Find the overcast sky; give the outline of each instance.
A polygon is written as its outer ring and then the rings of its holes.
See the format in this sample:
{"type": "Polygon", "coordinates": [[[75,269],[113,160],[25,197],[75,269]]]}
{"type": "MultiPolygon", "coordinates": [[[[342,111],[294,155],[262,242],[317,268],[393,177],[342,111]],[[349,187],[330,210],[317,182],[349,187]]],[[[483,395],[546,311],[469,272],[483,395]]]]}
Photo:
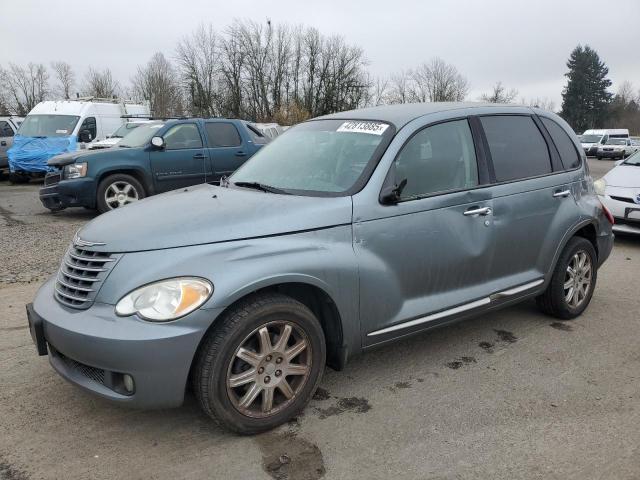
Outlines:
{"type": "Polygon", "coordinates": [[[437,55],[455,66],[469,79],[471,90],[468,99],[474,100],[500,79],[507,88],[517,88],[520,98],[548,97],[559,110],[568,54],[578,44],[590,44],[609,66],[613,87],[627,79],[640,89],[640,0],[593,1],[589,0],[423,0],[322,0],[244,1],[180,0],[17,0],[2,3],[0,64],[65,60],[83,75],[88,66],[109,67],[121,83],[127,84],[139,64],[145,63],[157,50],[171,57],[178,40],[191,32],[201,23],[212,23],[217,30],[222,30],[235,18],[314,26],[325,34],[338,34],[364,49],[372,74],[385,76],[395,71],[412,67],[437,55]]]}

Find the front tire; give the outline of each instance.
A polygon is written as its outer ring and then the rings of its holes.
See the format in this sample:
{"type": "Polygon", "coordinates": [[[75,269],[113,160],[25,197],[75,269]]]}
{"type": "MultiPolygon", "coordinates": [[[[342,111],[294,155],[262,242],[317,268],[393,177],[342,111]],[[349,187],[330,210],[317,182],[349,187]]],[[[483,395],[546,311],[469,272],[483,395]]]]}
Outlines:
{"type": "Polygon", "coordinates": [[[565,320],[572,319],[582,314],[590,303],[597,281],[597,257],[594,247],[587,239],[580,237],[573,237],[566,246],[557,263],[549,285],[543,294],[536,298],[539,308],[548,315],[565,320]]]}
{"type": "Polygon", "coordinates": [[[319,322],[315,316],[306,306],[290,297],[278,293],[256,294],[242,301],[216,320],[216,324],[203,341],[196,356],[192,378],[195,395],[205,413],[229,430],[242,434],[254,434],[272,429],[295,417],[309,402],[322,376],[326,357],[325,337],[319,322]]]}
{"type": "Polygon", "coordinates": [[[97,191],[96,205],[99,212],[102,213],[122,207],[146,197],[146,193],[143,186],[137,179],[130,175],[126,174],[114,174],[107,177],[100,182],[97,191]]]}

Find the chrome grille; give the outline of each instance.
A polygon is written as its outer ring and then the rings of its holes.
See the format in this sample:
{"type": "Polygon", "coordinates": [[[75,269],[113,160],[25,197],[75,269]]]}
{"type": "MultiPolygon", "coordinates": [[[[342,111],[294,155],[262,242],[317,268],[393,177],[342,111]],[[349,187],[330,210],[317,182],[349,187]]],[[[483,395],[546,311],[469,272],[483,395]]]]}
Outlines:
{"type": "Polygon", "coordinates": [[[55,286],[55,296],[57,300],[67,306],[80,309],[90,308],[102,283],[117,260],[117,256],[104,252],[98,252],[72,246],[67,251],[58,273],[55,286]]]}

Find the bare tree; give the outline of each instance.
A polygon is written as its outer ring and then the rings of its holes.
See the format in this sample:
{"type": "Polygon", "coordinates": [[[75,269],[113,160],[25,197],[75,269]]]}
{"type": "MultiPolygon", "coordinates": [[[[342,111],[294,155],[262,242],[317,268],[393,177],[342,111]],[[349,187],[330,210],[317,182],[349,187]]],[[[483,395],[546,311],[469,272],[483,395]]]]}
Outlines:
{"type": "Polygon", "coordinates": [[[161,52],[157,52],[152,57],[145,67],[138,67],[138,71],[132,80],[132,86],[134,97],[148,101],[151,111],[154,115],[163,117],[167,116],[176,115],[177,111],[181,110],[181,100],[179,82],[176,74],[172,66],[161,52]]]}
{"type": "Polygon", "coordinates": [[[469,85],[467,79],[461,75],[455,67],[441,59],[436,57],[427,63],[421,64],[417,69],[412,72],[412,96],[414,101],[422,102],[463,101],[469,91],[469,85]]]}
{"type": "Polygon", "coordinates": [[[552,112],[556,111],[555,110],[555,103],[550,99],[546,97],[537,97],[528,101],[523,98],[520,103],[539,108],[552,112]]]}
{"type": "Polygon", "coordinates": [[[391,75],[389,91],[386,98],[386,103],[391,104],[400,104],[407,103],[412,101],[411,72],[404,70],[391,75]]]}
{"type": "Polygon", "coordinates": [[[75,75],[70,64],[63,61],[56,61],[51,63],[51,68],[53,69],[55,77],[58,83],[56,93],[65,99],[70,99],[75,81],[75,75]]]}
{"type": "Polygon", "coordinates": [[[491,93],[481,95],[480,100],[491,103],[511,103],[518,96],[518,91],[514,89],[507,90],[500,80],[493,87],[491,93]]]}
{"type": "Polygon", "coordinates": [[[176,58],[182,83],[186,93],[188,110],[193,114],[206,117],[213,116],[219,113],[220,97],[218,90],[218,81],[221,68],[220,57],[218,45],[218,37],[212,25],[201,25],[194,33],[182,39],[179,43],[176,50],[176,58]]]}
{"type": "Polygon", "coordinates": [[[83,91],[84,95],[92,97],[103,98],[110,98],[117,97],[120,91],[120,84],[114,79],[111,70],[106,67],[102,72],[91,67],[90,67],[85,77],[85,85],[83,91]]]}
{"type": "Polygon", "coordinates": [[[49,93],[49,75],[45,66],[41,64],[29,63],[26,67],[22,67],[16,64],[10,63],[8,69],[0,69],[0,80],[2,87],[0,94],[2,104],[4,109],[10,113],[24,116],[38,103],[44,100],[49,93]]]}

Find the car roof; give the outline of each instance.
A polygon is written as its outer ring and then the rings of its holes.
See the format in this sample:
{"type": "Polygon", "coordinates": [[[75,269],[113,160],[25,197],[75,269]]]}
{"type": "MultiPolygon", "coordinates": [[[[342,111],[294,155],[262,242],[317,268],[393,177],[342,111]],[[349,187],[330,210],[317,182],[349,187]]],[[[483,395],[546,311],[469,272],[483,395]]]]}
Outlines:
{"type": "Polygon", "coordinates": [[[310,121],[322,119],[342,119],[375,120],[383,121],[391,123],[399,129],[411,121],[422,116],[452,110],[476,108],[485,108],[490,107],[496,110],[502,110],[506,112],[514,108],[529,108],[522,105],[510,104],[501,104],[481,102],[429,102],[425,103],[413,103],[378,106],[346,111],[327,115],[315,118],[310,121]]]}

